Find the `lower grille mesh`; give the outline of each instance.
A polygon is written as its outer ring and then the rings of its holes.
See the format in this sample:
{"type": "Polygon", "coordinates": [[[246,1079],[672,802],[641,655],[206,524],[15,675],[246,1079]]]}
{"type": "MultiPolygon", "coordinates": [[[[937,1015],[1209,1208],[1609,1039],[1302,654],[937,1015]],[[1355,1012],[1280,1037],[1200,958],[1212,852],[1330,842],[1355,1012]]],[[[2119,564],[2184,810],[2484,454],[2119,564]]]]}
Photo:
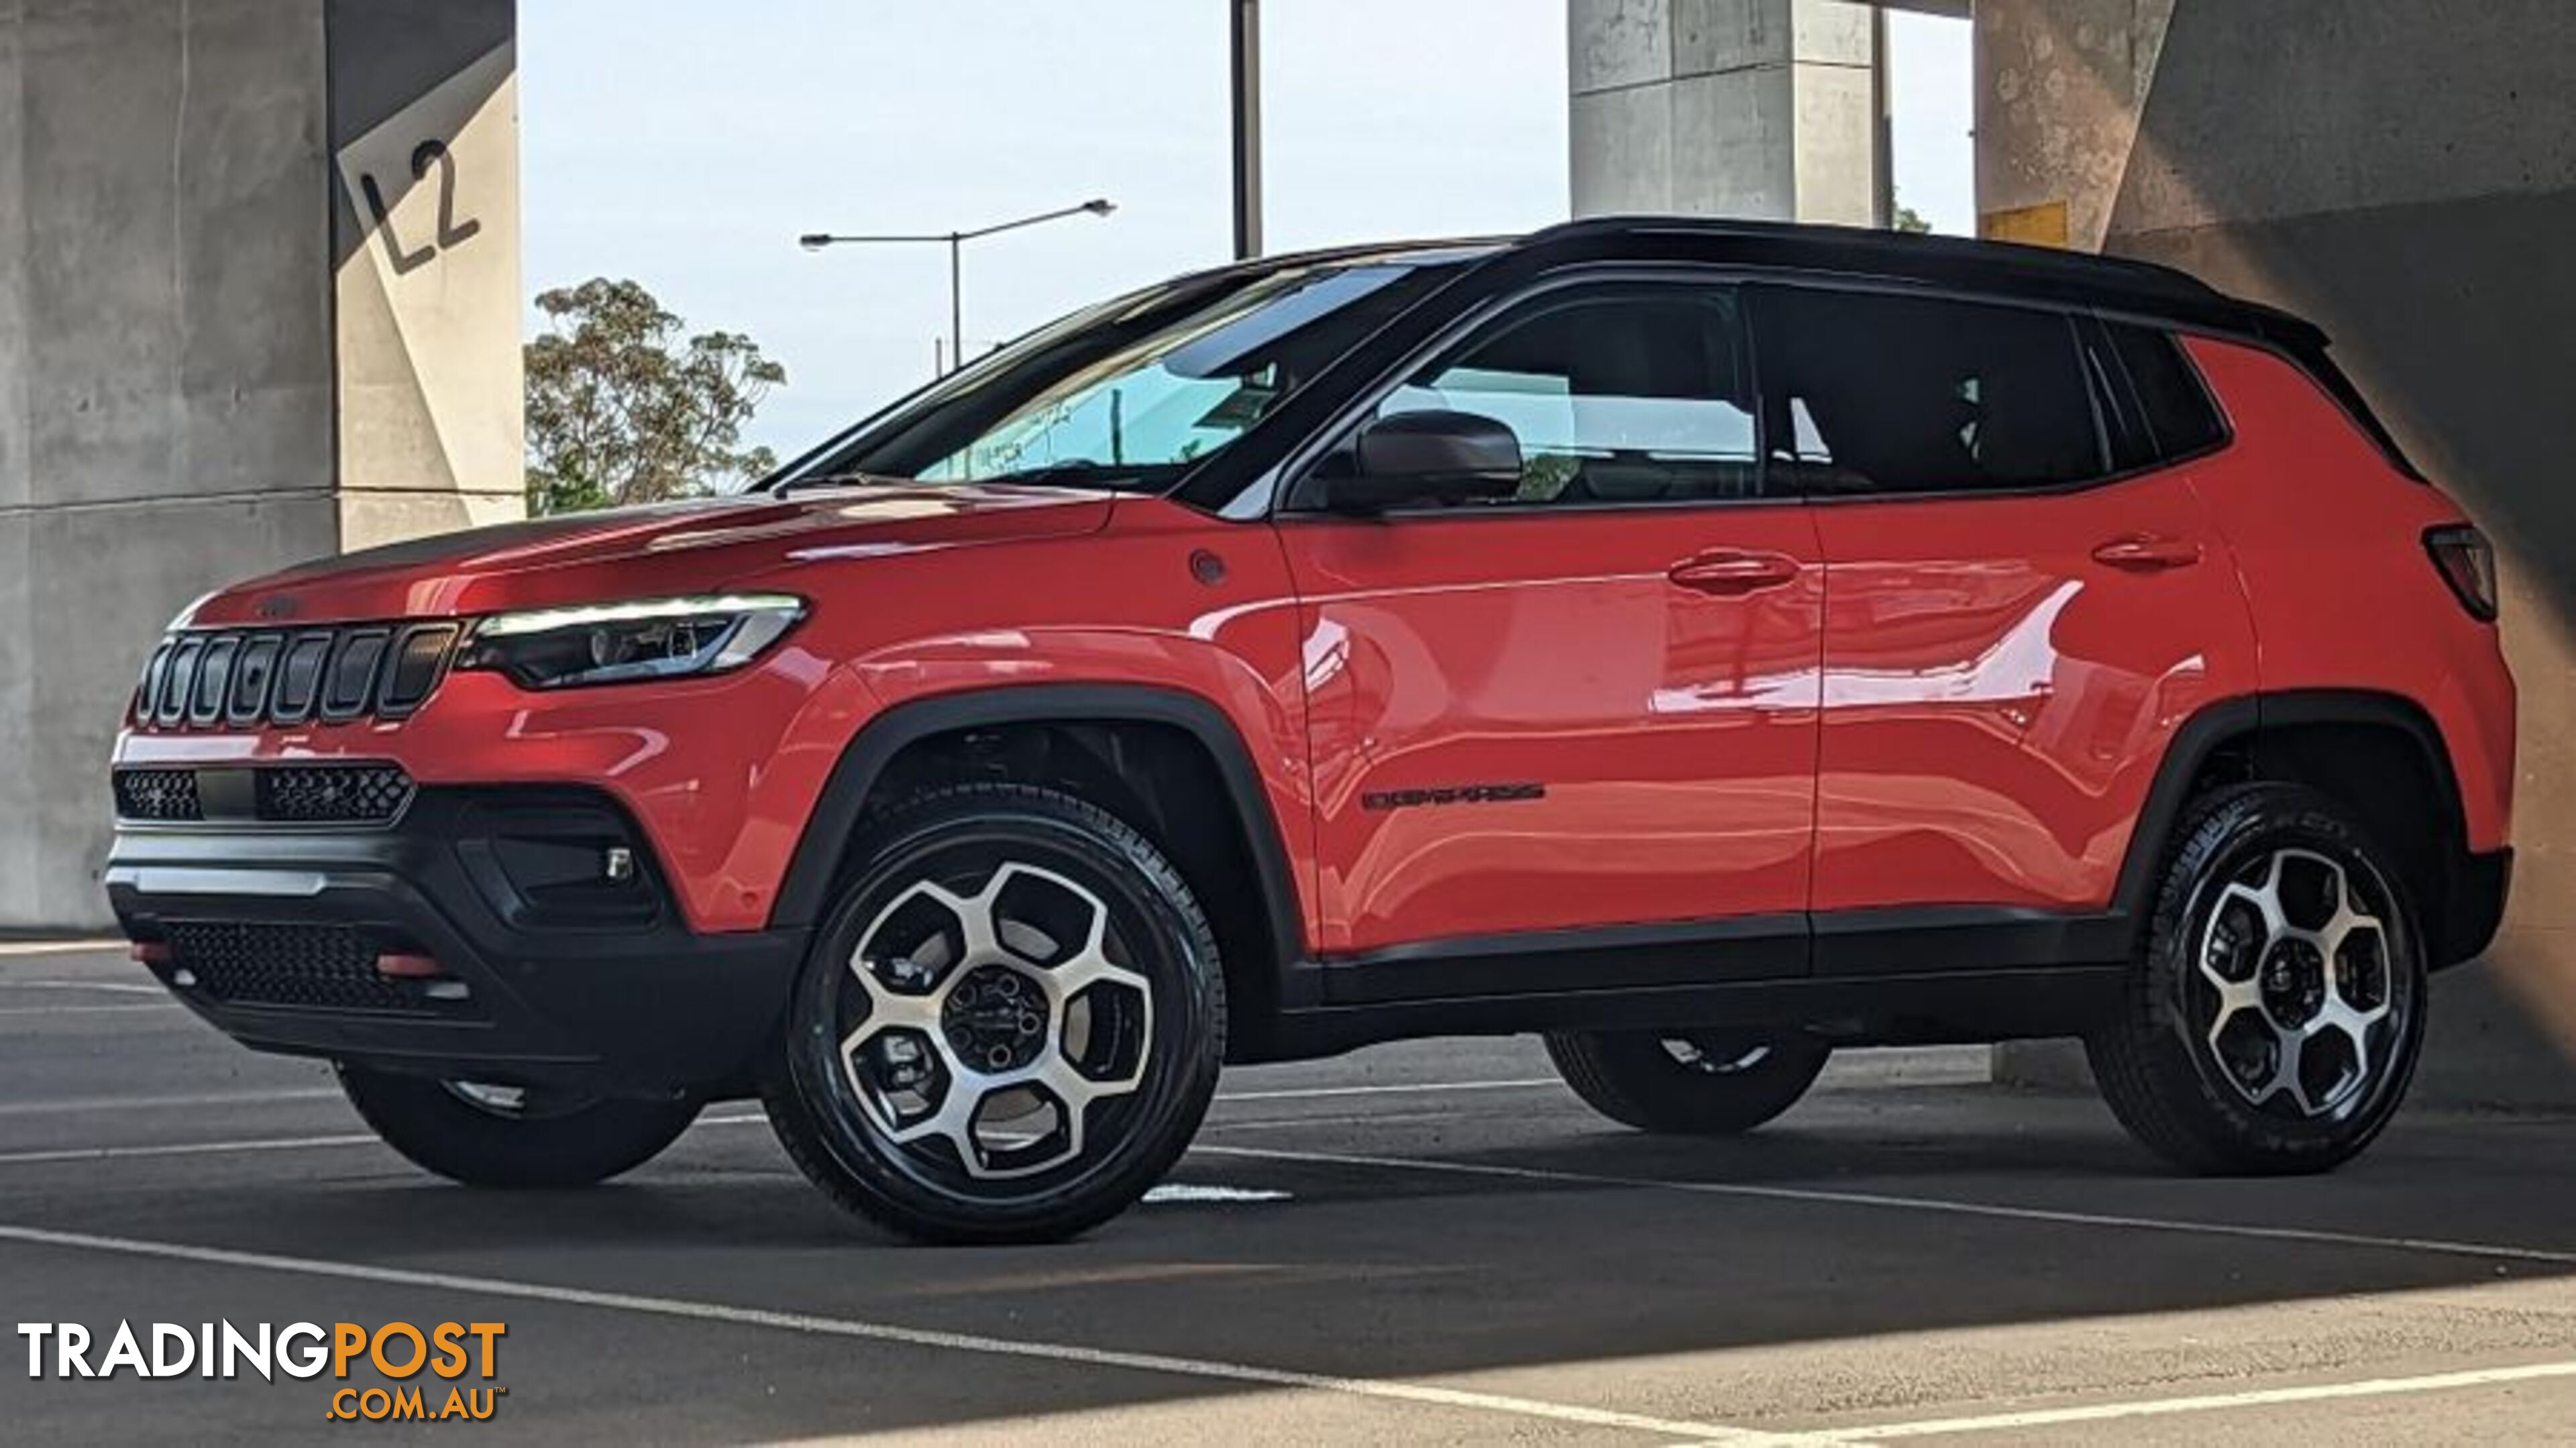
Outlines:
{"type": "Polygon", "coordinates": [[[329,762],[315,764],[212,768],[118,768],[112,777],[118,818],[138,822],[250,822],[298,825],[337,824],[384,826],[398,819],[414,797],[415,785],[403,769],[394,764],[329,762]]]}
{"type": "Polygon", "coordinates": [[[267,768],[257,774],[258,813],[261,820],[284,823],[383,823],[398,815],[411,797],[413,784],[399,767],[383,765],[267,768]]]}
{"type": "Polygon", "coordinates": [[[173,923],[165,929],[174,968],[193,972],[200,990],[227,1003],[336,1009],[411,1012],[438,1011],[440,1007],[398,981],[385,978],[375,969],[379,950],[360,931],[346,926],[242,923],[173,923]]]}
{"type": "Polygon", "coordinates": [[[113,780],[117,812],[120,818],[142,821],[195,821],[203,819],[195,772],[187,769],[126,769],[116,771],[113,780]]]}

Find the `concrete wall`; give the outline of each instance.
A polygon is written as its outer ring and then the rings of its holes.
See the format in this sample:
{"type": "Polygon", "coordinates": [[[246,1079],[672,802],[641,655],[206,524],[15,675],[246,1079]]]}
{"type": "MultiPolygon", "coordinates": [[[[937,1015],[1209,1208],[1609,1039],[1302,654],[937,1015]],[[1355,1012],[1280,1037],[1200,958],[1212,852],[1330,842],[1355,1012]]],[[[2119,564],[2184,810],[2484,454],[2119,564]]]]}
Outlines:
{"type": "Polygon", "coordinates": [[[332,53],[330,119],[336,180],[329,197],[338,344],[338,510],[344,550],[524,515],[521,341],[523,308],[518,221],[517,99],[513,0],[328,0],[332,53]],[[380,223],[365,195],[371,179],[387,213],[380,223]]]}
{"type": "Polygon", "coordinates": [[[2420,463],[2465,501],[2507,556],[2506,642],[2522,688],[2517,890],[2505,933],[2485,962],[2441,984],[2426,1089],[2440,1098],[2576,1102],[2576,1073],[2547,1041],[2576,1042],[2576,649],[2576,506],[2566,394],[2576,379],[2576,271],[2565,258],[2576,207],[2576,8],[2553,0],[2424,5],[2378,0],[1978,0],[1979,204],[1989,211],[2066,201],[2074,242],[2181,266],[2228,290],[2278,303],[2319,321],[2336,337],[2336,352],[2420,463]]]}
{"type": "MultiPolygon", "coordinates": [[[[490,500],[460,494],[460,481],[517,492],[516,116],[507,103],[511,0],[0,0],[0,619],[0,886],[0,929],[97,926],[105,917],[94,879],[108,830],[105,757],[138,668],[166,621],[192,598],[222,583],[407,528],[457,525],[490,500]],[[484,251],[470,268],[435,257],[404,277],[442,308],[487,319],[480,328],[388,325],[347,304],[346,261],[372,226],[335,226],[336,161],[375,127],[335,134],[335,119],[361,114],[454,124],[456,103],[415,113],[424,91],[480,63],[485,77],[470,145],[481,162],[472,194],[484,251]],[[432,442],[375,421],[365,386],[382,383],[431,423],[432,442]],[[414,82],[377,83],[366,58],[403,50],[414,82]],[[405,501],[389,509],[350,495],[353,478],[405,501]],[[432,384],[473,368],[489,374],[472,389],[432,384]]],[[[419,203],[405,156],[382,189],[399,224],[419,203]]]]}
{"type": "Polygon", "coordinates": [[[1874,18],[1870,6],[1841,0],[1570,0],[1569,11],[1571,191],[1575,213],[1667,212],[1869,224],[1876,218],[1882,184],[1874,18]]]}

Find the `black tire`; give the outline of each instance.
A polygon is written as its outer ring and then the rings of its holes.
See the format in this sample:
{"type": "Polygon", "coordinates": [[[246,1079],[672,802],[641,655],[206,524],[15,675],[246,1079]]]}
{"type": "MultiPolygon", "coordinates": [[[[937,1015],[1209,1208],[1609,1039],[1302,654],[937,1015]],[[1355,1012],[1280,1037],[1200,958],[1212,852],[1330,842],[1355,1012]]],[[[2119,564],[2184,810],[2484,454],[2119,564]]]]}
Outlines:
{"type": "Polygon", "coordinates": [[[1028,1243],[1070,1238],[1121,1213],[1159,1181],[1189,1145],[1212,1097],[1224,1049],[1225,998],[1219,950],[1203,913],[1179,873],[1144,835],[1101,808],[1055,790],[992,781],[925,791],[865,824],[854,855],[863,863],[839,893],[795,989],[783,1042],[762,1089],[771,1123],[792,1160],[837,1204],[903,1236],[938,1243],[1028,1243]],[[988,1147],[978,1123],[987,1106],[1013,1096],[1044,1124],[1020,1128],[1035,1144],[988,1147]],[[966,944],[966,915],[928,894],[936,887],[982,915],[999,945],[980,958],[966,944]],[[1025,1079],[1042,1070],[1089,1092],[1087,1101],[1025,1079]],[[1079,978],[1093,960],[1140,982],[1079,978]],[[981,1071],[987,1084],[951,1103],[965,1070],[981,1071]],[[1096,927],[1097,952],[1064,944],[1096,927]]]}
{"type": "Polygon", "coordinates": [[[1609,1118],[1644,1131],[1663,1134],[1718,1136],[1745,1133],[1775,1118],[1801,1099],[1826,1064],[1831,1049],[1819,1043],[1759,1032],[1709,1030],[1692,1032],[1564,1032],[1545,1035],[1546,1050],[1559,1073],[1585,1102],[1609,1118]]]}
{"type": "Polygon", "coordinates": [[[638,1167],[661,1152],[689,1126],[700,1110],[700,1102],[566,1097],[531,1089],[516,1110],[476,1103],[472,1087],[461,1088],[426,1077],[379,1071],[343,1062],[334,1064],[342,1089],[367,1124],[395,1150],[423,1169],[466,1185],[494,1188],[569,1188],[594,1184],[638,1167]]]}
{"type": "Polygon", "coordinates": [[[2381,1132],[2401,1104],[2423,1044],[2427,999],[2421,926],[2394,857],[2333,801],[2307,788],[2265,782],[2218,790],[2186,812],[2165,861],[2145,939],[2118,1016],[2086,1039],[2088,1055],[2103,1095],[2122,1125],[2141,1143],[2186,1171],[2213,1175],[2283,1175],[2325,1172],[2356,1156],[2381,1132]],[[2380,922],[2377,932],[2344,932],[2334,959],[2275,930],[2258,902],[2229,893],[2232,886],[2269,894],[2289,924],[2325,935],[2343,918],[2324,898],[2339,872],[2347,908],[2380,922]],[[2374,995],[2386,1009],[2358,1031],[2320,1018],[2318,1011],[2354,1010],[2345,1021],[2360,1021],[2374,995]],[[2262,999],[2228,1006],[2220,993],[2231,980],[2262,999]],[[2292,1053],[2281,1044],[2289,1030],[2314,1033],[2292,1053]],[[2312,1004],[2305,993],[2312,959],[2321,999],[2312,1004]]]}

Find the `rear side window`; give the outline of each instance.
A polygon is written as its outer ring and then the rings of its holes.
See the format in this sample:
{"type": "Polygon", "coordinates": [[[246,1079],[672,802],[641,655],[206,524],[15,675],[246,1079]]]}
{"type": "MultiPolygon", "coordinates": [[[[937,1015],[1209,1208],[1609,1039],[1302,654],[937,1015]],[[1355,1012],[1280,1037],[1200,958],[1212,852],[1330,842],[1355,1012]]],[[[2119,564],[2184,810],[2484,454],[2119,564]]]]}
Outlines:
{"type": "Polygon", "coordinates": [[[2106,326],[2111,348],[2134,396],[2155,461],[2169,461],[2205,452],[2226,440],[2225,425],[2196,372],[2175,339],[2160,329],[2112,322],[2106,326]]]}
{"type": "Polygon", "coordinates": [[[2012,490],[2079,484],[2109,475],[2105,435],[2072,317],[2048,311],[1932,298],[1823,290],[1770,289],[1760,294],[1759,362],[1770,416],[1768,449],[1774,491],[1861,496],[2012,490]]]}

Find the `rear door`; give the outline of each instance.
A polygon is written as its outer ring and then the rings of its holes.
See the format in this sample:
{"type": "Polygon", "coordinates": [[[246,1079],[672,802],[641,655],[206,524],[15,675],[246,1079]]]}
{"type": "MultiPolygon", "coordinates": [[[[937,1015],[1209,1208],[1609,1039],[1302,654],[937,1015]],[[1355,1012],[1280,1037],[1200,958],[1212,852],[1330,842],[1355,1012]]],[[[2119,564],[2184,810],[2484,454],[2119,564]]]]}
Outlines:
{"type": "MultiPolygon", "coordinates": [[[[1497,418],[1520,439],[1526,471],[1516,498],[1361,517],[1319,511],[1314,477],[1295,490],[1277,528],[1301,599],[1315,786],[1321,948],[1336,955],[1404,947],[1417,958],[1371,965],[1376,989],[1481,991],[1803,973],[1822,580],[1808,509],[1763,496],[1739,291],[1720,283],[1640,280],[1561,284],[1514,302],[1412,371],[1369,415],[1436,407],[1497,418]],[[1476,940],[1559,931],[1549,951],[1476,950],[1476,940]],[[1442,975],[1437,942],[1462,940],[1470,973],[1442,975]],[[1641,924],[1680,930],[1599,933],[1641,924]]],[[[1317,475],[1348,465],[1347,447],[1326,454],[1317,475]]]]}
{"type": "MultiPolygon", "coordinates": [[[[2177,727],[2205,701],[2254,689],[2254,640],[2232,564],[2193,487],[2190,466],[2161,460],[2188,447],[2154,447],[2112,332],[2087,316],[2018,305],[1862,290],[1768,287],[1756,299],[1773,474],[1811,497],[1827,573],[1814,887],[1819,975],[2057,964],[2116,949],[2124,937],[2099,925],[2159,760],[2177,727]]],[[[2139,368],[2175,362],[2170,340],[2146,333],[2139,368]]]]}

